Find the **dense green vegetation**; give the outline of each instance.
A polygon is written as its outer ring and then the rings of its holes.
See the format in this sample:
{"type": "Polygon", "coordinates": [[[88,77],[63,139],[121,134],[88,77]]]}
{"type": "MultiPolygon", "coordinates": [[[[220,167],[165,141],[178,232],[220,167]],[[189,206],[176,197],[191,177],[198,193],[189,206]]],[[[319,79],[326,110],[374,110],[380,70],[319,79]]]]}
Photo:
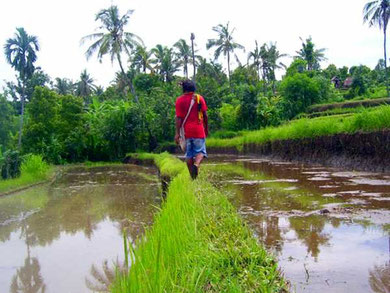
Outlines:
{"type": "Polygon", "coordinates": [[[163,204],[162,210],[156,216],[152,228],[146,231],[144,237],[136,242],[135,249],[131,250],[131,267],[127,276],[118,276],[117,282],[112,286],[112,292],[244,292],[252,291],[261,292],[284,292],[286,285],[281,277],[274,260],[257,243],[249,229],[240,219],[226,197],[212,186],[202,173],[199,180],[191,181],[184,163],[166,153],[159,155],[144,154],[139,157],[146,159],[153,158],[161,173],[172,178],[167,199],[163,204]]]}
{"type": "Polygon", "coordinates": [[[386,81],[387,69],[385,60],[379,60],[374,70],[363,65],[337,68],[333,63],[326,68],[321,68],[321,62],[326,59],[326,49],[318,48],[311,37],[302,39],[302,46],[296,51],[291,64],[286,68],[287,52],[279,52],[275,41],[261,45],[254,41],[255,47],[248,50],[247,61],[238,60],[235,52],[244,48],[239,43],[230,24],[220,24],[212,28],[214,35],[205,45],[207,49],[213,50],[215,60],[208,60],[196,54],[186,40],[180,39],[170,47],[160,44],[148,49],[140,37],[126,31],[126,25],[130,22],[133,10],[121,16],[117,6],[111,6],[98,12],[95,19],[99,28],[98,32],[82,38],[82,43],[89,46],[86,50],[86,57],[91,58],[95,53],[100,61],[106,54],[120,66],[120,71],[116,73],[110,86],[106,88],[96,85],[91,74],[84,70],[76,82],[64,77],[57,77],[53,80],[40,68],[36,67],[37,52],[40,48],[37,37],[29,35],[24,28],[18,28],[14,37],[7,40],[4,46],[4,53],[8,62],[17,72],[17,82],[9,82],[0,97],[0,149],[2,153],[18,151],[17,156],[31,153],[41,155],[47,162],[58,164],[71,162],[121,160],[127,152],[141,151],[158,152],[173,142],[175,113],[174,106],[176,97],[181,94],[179,82],[190,75],[193,64],[197,68],[194,75],[199,93],[205,97],[209,108],[210,133],[217,138],[229,138],[250,130],[257,130],[272,126],[278,126],[303,115],[313,104],[333,103],[356,99],[380,98],[386,96],[386,81]],[[235,69],[231,65],[233,58],[237,59],[235,69]],[[278,71],[282,73],[281,81],[276,79],[278,71]]]}

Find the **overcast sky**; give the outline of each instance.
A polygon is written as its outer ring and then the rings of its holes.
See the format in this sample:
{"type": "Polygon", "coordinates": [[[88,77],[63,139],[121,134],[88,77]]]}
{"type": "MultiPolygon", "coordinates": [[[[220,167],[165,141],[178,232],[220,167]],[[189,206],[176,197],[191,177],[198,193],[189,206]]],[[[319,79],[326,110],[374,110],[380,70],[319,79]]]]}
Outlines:
{"type": "MultiPolygon", "coordinates": [[[[197,48],[200,54],[208,58],[213,56],[205,48],[207,39],[217,37],[211,27],[229,22],[231,27],[236,29],[233,35],[235,41],[245,46],[247,52],[239,54],[241,62],[246,62],[247,53],[253,50],[257,39],[259,45],[276,41],[279,52],[294,56],[301,47],[300,36],[304,39],[311,35],[316,48],[326,48],[325,56],[329,59],[321,64],[323,68],[332,63],[339,67],[363,64],[373,68],[377,63],[379,58],[383,58],[383,35],[377,27],[369,28],[367,24],[363,24],[362,15],[363,6],[369,0],[330,0],[326,1],[312,0],[242,0],[238,1],[224,0],[199,0],[195,1],[177,0],[96,0],[92,1],[72,0],[18,0],[8,1],[3,0],[1,4],[0,27],[0,41],[2,49],[0,60],[0,85],[4,86],[4,80],[14,80],[15,72],[6,62],[3,47],[7,39],[13,37],[17,27],[24,27],[28,34],[37,36],[40,44],[36,65],[41,67],[53,79],[57,77],[69,78],[75,81],[79,78],[81,71],[86,69],[95,80],[96,84],[107,87],[114,77],[114,72],[120,69],[116,63],[112,64],[108,57],[101,64],[94,55],[88,62],[84,56],[88,43],[80,47],[80,39],[84,36],[96,32],[99,23],[95,22],[95,16],[98,11],[108,7],[112,4],[117,5],[122,16],[129,8],[135,10],[126,29],[142,38],[149,50],[157,44],[172,46],[180,37],[189,41],[191,32],[195,33],[197,48]]],[[[291,64],[291,58],[284,58],[284,64],[291,64]]],[[[221,57],[220,61],[226,69],[226,60],[221,57]]]]}

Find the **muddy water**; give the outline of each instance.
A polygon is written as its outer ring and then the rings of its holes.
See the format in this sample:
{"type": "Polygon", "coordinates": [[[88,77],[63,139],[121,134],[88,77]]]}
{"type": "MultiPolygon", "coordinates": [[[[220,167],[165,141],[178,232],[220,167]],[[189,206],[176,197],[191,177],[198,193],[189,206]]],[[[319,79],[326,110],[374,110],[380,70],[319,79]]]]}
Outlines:
{"type": "Polygon", "coordinates": [[[114,263],[123,263],[124,256],[122,231],[126,229],[130,238],[134,239],[142,233],[145,227],[151,224],[156,205],[160,205],[159,196],[159,185],[153,169],[136,166],[116,166],[112,167],[74,168],[65,173],[58,181],[53,184],[30,189],[20,193],[0,198],[0,292],[90,292],[106,288],[112,278],[114,263]]]}
{"type": "Polygon", "coordinates": [[[291,284],[292,292],[390,292],[390,174],[382,174],[355,172],[328,168],[262,160],[246,157],[214,157],[202,172],[209,172],[215,184],[227,194],[242,216],[250,225],[261,243],[278,259],[282,271],[291,284]]]}

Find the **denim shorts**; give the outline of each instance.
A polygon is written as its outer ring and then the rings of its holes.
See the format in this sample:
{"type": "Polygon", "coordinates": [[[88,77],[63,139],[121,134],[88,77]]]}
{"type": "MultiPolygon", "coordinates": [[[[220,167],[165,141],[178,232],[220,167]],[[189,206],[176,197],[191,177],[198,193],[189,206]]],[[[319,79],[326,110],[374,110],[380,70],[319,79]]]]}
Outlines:
{"type": "Polygon", "coordinates": [[[202,153],[206,158],[207,156],[206,147],[205,143],[205,139],[197,138],[188,138],[190,139],[186,139],[186,158],[194,158],[197,154],[202,153]]]}

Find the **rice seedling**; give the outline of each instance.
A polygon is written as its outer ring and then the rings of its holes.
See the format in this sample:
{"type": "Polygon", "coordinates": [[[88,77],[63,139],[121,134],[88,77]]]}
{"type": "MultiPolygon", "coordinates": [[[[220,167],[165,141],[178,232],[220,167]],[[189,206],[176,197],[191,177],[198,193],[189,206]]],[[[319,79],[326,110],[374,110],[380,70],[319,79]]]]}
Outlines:
{"type": "Polygon", "coordinates": [[[275,260],[257,243],[250,230],[242,221],[224,194],[211,185],[205,173],[201,173],[200,177],[195,181],[191,180],[184,164],[179,160],[167,154],[155,155],[143,154],[139,156],[148,159],[153,158],[162,175],[174,176],[170,184],[167,200],[163,204],[161,211],[157,214],[153,225],[145,234],[143,238],[136,241],[135,247],[129,245],[131,252],[131,263],[129,273],[118,277],[112,288],[112,292],[245,292],[249,291],[264,292],[285,292],[286,284],[279,272],[275,260]]]}

